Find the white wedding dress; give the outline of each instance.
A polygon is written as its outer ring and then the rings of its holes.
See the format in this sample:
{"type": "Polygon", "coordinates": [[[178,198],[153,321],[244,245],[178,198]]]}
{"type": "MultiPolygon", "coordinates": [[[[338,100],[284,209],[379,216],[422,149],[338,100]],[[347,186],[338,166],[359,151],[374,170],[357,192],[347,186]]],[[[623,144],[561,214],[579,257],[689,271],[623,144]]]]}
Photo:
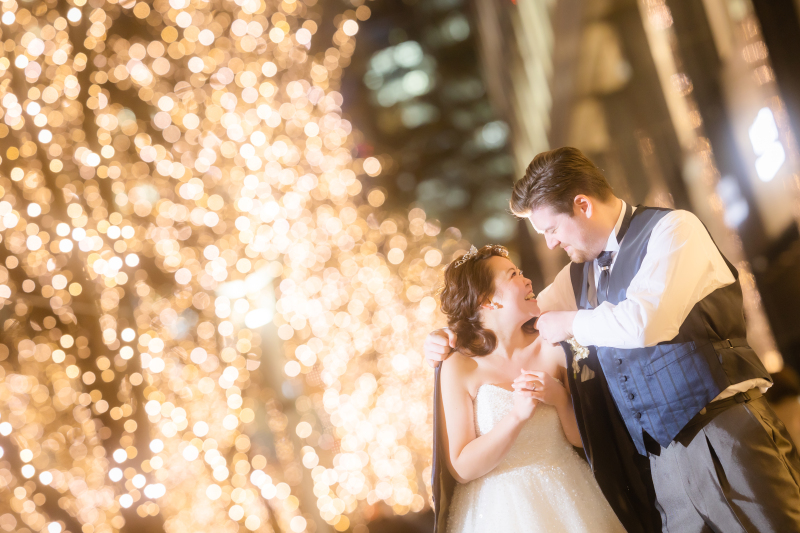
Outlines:
{"type": "MultiPolygon", "coordinates": [[[[540,403],[531,418],[526,422],[511,449],[501,463],[493,470],[480,478],[456,486],[450,510],[447,533],[488,533],[492,532],[513,533],[625,533],[624,529],[604,497],[585,461],[579,457],[566,438],[555,407],[540,403]]],[[[477,436],[488,433],[513,407],[513,392],[493,385],[482,385],[473,401],[477,436]]]]}

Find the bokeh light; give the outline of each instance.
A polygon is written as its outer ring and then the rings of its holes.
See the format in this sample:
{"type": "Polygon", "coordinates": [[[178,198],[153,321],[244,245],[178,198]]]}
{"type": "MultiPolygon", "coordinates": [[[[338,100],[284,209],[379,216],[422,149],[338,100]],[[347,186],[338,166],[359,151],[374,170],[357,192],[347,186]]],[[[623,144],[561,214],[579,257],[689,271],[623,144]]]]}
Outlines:
{"type": "Polygon", "coordinates": [[[406,213],[384,212],[385,191],[362,188],[363,177],[380,175],[381,161],[354,157],[353,125],[342,117],[341,75],[354,51],[356,33],[370,11],[323,12],[315,0],[164,1],[70,0],[68,10],[48,1],[3,3],[4,57],[0,58],[0,225],[0,308],[5,310],[0,358],[1,489],[9,491],[10,511],[0,517],[0,524],[23,523],[33,531],[118,531],[131,521],[158,517],[166,532],[261,530],[313,531],[319,518],[341,531],[366,522],[369,508],[382,501],[400,515],[427,506],[431,435],[431,379],[420,352],[422,338],[439,319],[433,295],[443,263],[468,248],[457,229],[443,230],[419,208],[406,213]],[[283,369],[277,379],[266,368],[283,369]]]}

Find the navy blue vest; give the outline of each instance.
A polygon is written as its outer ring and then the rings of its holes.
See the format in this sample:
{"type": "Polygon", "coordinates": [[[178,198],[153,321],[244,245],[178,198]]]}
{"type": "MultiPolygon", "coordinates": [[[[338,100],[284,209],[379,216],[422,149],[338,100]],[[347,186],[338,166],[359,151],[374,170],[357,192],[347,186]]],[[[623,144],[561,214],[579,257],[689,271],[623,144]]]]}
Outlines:
{"type": "MultiPolygon", "coordinates": [[[[665,448],[692,418],[722,391],[730,385],[754,378],[771,379],[757,355],[747,344],[742,302],[742,293],[737,270],[725,259],[736,281],[732,284],[714,291],[694,306],[680,328],[678,335],[671,340],[651,347],[628,349],[597,347],[597,354],[612,396],[639,454],[646,455],[643,432],[647,433],[665,448]]],[[[670,210],[639,206],[633,215],[610,274],[607,301],[615,305],[626,299],[626,290],[642,264],[653,228],[670,210]]],[[[570,272],[578,309],[591,309],[588,299],[588,275],[593,275],[593,261],[581,264],[572,263],[570,272]]],[[[606,300],[605,294],[598,295],[599,304],[606,300]]]]}

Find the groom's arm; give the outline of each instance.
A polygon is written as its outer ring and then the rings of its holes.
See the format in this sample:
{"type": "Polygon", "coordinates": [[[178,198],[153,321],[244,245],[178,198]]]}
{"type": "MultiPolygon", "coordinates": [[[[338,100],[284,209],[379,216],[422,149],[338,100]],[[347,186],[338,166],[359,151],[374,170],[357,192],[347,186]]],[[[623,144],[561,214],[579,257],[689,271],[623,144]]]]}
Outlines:
{"type": "Polygon", "coordinates": [[[577,306],[571,280],[569,263],[557,274],[552,284],[544,288],[536,297],[538,306],[542,313],[553,311],[577,311],[577,306]]]}
{"type": "Polygon", "coordinates": [[[696,216],[686,211],[673,211],[664,217],[654,228],[641,267],[628,288],[625,299],[616,306],[606,301],[595,309],[578,311],[572,322],[572,332],[576,340],[584,346],[592,345],[621,348],[636,348],[650,346],[673,339],[678,333],[681,325],[695,304],[715,290],[733,283],[735,279],[704,226],[696,216]]]}

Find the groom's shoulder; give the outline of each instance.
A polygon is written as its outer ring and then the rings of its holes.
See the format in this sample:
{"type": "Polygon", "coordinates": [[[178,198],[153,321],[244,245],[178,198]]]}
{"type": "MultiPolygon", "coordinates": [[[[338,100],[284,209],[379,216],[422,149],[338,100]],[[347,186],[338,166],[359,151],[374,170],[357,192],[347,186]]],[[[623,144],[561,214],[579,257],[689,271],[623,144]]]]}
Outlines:
{"type": "Polygon", "coordinates": [[[694,243],[699,246],[714,246],[713,238],[704,223],[693,213],[689,211],[676,209],[670,211],[658,221],[653,228],[648,248],[649,250],[653,245],[664,246],[671,242],[670,248],[680,243],[694,243]]]}
{"type": "Polygon", "coordinates": [[[647,213],[655,215],[659,215],[662,217],[667,217],[675,219],[693,218],[697,219],[696,215],[688,210],[665,207],[640,205],[636,207],[637,213],[640,209],[642,213],[647,213]]]}
{"type": "Polygon", "coordinates": [[[707,234],[707,229],[701,220],[693,213],[689,211],[681,209],[672,209],[667,211],[658,223],[659,226],[675,230],[694,231],[701,230],[707,234]]]}

